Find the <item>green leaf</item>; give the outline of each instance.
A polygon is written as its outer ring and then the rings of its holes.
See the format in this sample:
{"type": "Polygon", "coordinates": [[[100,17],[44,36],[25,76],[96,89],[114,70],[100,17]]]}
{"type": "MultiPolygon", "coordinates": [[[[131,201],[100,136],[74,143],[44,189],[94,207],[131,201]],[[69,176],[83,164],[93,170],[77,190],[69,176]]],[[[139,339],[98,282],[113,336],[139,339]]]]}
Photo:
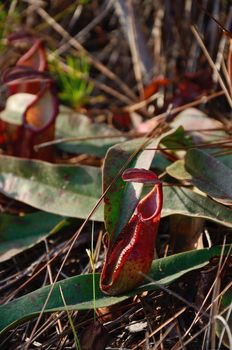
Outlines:
{"type": "Polygon", "coordinates": [[[219,203],[216,202],[207,197],[201,195],[192,191],[192,190],[183,187],[175,186],[170,187],[164,187],[164,195],[163,193],[164,200],[163,207],[161,215],[163,217],[175,214],[179,214],[187,216],[204,218],[221,224],[228,227],[232,227],[232,210],[219,203]]]}
{"type": "Polygon", "coordinates": [[[48,213],[42,212],[38,212],[34,213],[21,216],[12,216],[14,215],[1,214],[0,221],[0,260],[1,262],[15,255],[24,250],[30,246],[35,244],[43,238],[52,232],[52,229],[59,223],[63,222],[63,218],[60,216],[48,213]]]}
{"type": "Polygon", "coordinates": [[[191,138],[185,131],[183,127],[183,126],[180,125],[174,129],[173,130],[174,132],[163,137],[162,140],[162,144],[166,146],[166,147],[174,150],[175,152],[175,148],[180,148],[188,147],[193,145],[191,138]]]}
{"type": "MultiPolygon", "coordinates": [[[[224,246],[224,250],[221,246],[215,246],[211,248],[207,248],[196,250],[189,251],[172,255],[161,259],[153,260],[152,266],[149,275],[149,277],[153,279],[156,284],[169,284],[179,278],[186,273],[202,267],[209,263],[209,260],[213,257],[220,256],[223,251],[223,255],[226,255],[231,248],[229,244],[224,246]]],[[[143,288],[143,286],[138,288],[143,288]]]]}
{"type": "MultiPolygon", "coordinates": [[[[4,156],[0,156],[0,191],[10,197],[30,205],[36,208],[59,215],[73,217],[86,218],[90,211],[95,205],[101,194],[101,170],[97,168],[88,166],[62,165],[55,165],[41,161],[21,159],[14,157],[4,156]]],[[[102,220],[103,215],[100,209],[93,214],[93,220],[102,220]]]]}
{"type": "MultiPolygon", "coordinates": [[[[221,247],[217,246],[210,249],[205,249],[192,251],[178,254],[164,258],[158,259],[153,261],[152,267],[149,275],[156,282],[146,283],[135,290],[124,295],[111,297],[103,294],[99,288],[99,273],[94,276],[96,282],[95,289],[95,302],[93,299],[93,287],[92,282],[93,274],[75,276],[56,283],[48,303],[44,312],[54,312],[66,309],[61,296],[59,286],[61,286],[68,310],[86,310],[103,307],[115,304],[144,291],[157,289],[159,285],[163,285],[172,283],[186,273],[202,267],[206,265],[212,257],[221,255],[221,247]]],[[[19,298],[7,304],[0,306],[0,331],[1,333],[34,316],[38,315],[43,307],[51,286],[47,286],[19,298]]],[[[225,255],[230,247],[225,247],[224,253],[225,255]]]]}
{"type": "Polygon", "coordinates": [[[197,187],[202,191],[206,193],[212,197],[219,200],[232,200],[232,189],[231,185],[232,181],[232,170],[221,162],[215,158],[205,152],[198,149],[192,149],[187,152],[185,159],[185,165],[186,169],[191,175],[193,184],[197,187]]]}
{"type": "Polygon", "coordinates": [[[185,167],[185,163],[184,160],[178,160],[176,161],[170,165],[166,167],[166,171],[169,175],[178,180],[192,180],[192,176],[188,173],[185,167]]]}
{"type": "Polygon", "coordinates": [[[117,143],[124,142],[127,138],[120,136],[120,132],[115,129],[110,127],[106,124],[102,123],[95,123],[91,122],[91,119],[84,115],[73,111],[61,105],[61,112],[58,116],[56,122],[56,139],[69,138],[76,138],[80,137],[81,139],[78,141],[71,141],[58,144],[57,143],[57,147],[65,152],[77,154],[82,154],[82,153],[100,157],[104,157],[106,152],[108,148],[117,143]],[[91,138],[86,140],[82,138],[91,138]],[[108,139],[104,137],[109,136],[108,139]]]}

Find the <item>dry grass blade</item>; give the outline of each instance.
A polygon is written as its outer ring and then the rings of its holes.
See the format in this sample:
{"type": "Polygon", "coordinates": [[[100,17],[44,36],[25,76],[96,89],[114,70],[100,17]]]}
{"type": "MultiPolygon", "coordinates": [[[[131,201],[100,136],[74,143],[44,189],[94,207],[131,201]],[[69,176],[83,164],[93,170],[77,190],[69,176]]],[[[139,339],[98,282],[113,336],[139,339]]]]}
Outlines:
{"type": "Polygon", "coordinates": [[[150,82],[153,76],[153,68],[154,64],[146,42],[144,37],[142,28],[140,24],[139,19],[136,15],[135,10],[135,3],[130,0],[116,0],[114,4],[124,35],[127,39],[131,52],[134,71],[141,97],[143,96],[143,83],[147,83],[150,82]]]}
{"type": "Polygon", "coordinates": [[[142,67],[142,63],[143,61],[141,57],[141,52],[139,52],[138,43],[138,27],[136,21],[132,2],[129,0],[124,1],[118,0],[115,3],[116,12],[117,12],[126,36],[128,39],[130,49],[132,57],[134,72],[138,87],[138,90],[140,94],[140,98],[144,99],[143,98],[143,90],[142,67]]]}
{"type": "MultiPolygon", "coordinates": [[[[227,322],[227,320],[226,320],[220,315],[216,315],[215,317],[215,321],[218,320],[221,322],[224,328],[222,332],[223,332],[221,337],[220,340],[222,340],[224,335],[225,330],[226,332],[228,337],[229,343],[229,349],[232,349],[232,332],[230,326],[227,322]]],[[[220,341],[218,345],[218,350],[220,349],[221,345],[220,341]]]]}
{"type": "MultiPolygon", "coordinates": [[[[187,307],[183,307],[182,309],[177,312],[170,318],[167,321],[163,322],[161,326],[160,326],[156,329],[150,334],[147,336],[150,338],[152,337],[172,322],[177,318],[183,313],[185,312],[186,308],[187,307]]],[[[139,342],[136,346],[131,349],[134,350],[138,349],[138,348],[146,343],[146,339],[142,340],[144,341],[139,342]]]]}
{"type": "Polygon", "coordinates": [[[102,139],[112,139],[121,137],[132,138],[135,136],[124,133],[120,133],[116,135],[114,134],[110,135],[105,135],[81,137],[74,137],[57,139],[53,141],[50,141],[39,144],[35,146],[34,147],[34,148],[36,151],[40,149],[41,148],[68,142],[79,141],[84,141],[102,139]]]}
{"type": "MultiPolygon", "coordinates": [[[[223,139],[218,141],[212,142],[207,142],[196,144],[190,146],[170,147],[159,147],[155,149],[159,150],[163,150],[161,151],[170,150],[182,150],[196,148],[201,148],[199,149],[206,148],[218,148],[218,146],[224,147],[225,148],[230,146],[231,145],[232,147],[232,142],[230,138],[229,139],[223,138],[223,139]]],[[[227,151],[221,151],[213,154],[219,156],[224,154],[229,153],[228,149],[227,151]]],[[[151,148],[147,147],[146,150],[154,150],[154,148],[151,148]]],[[[198,130],[193,130],[193,131],[197,131],[198,130]]]]}
{"type": "MultiPolygon", "coordinates": [[[[47,254],[47,270],[49,278],[49,281],[51,285],[53,282],[53,278],[52,273],[51,266],[49,262],[48,253],[49,251],[48,244],[46,239],[46,237],[44,241],[45,245],[47,254]]],[[[62,333],[63,329],[60,319],[57,316],[57,334],[62,333]]]]}
{"type": "MultiPolygon", "coordinates": [[[[223,54],[224,49],[225,47],[226,41],[226,37],[227,36],[223,35],[220,41],[218,51],[215,65],[216,65],[218,71],[219,71],[224,61],[223,54]]],[[[232,7],[230,7],[226,22],[226,27],[229,28],[230,28],[232,21],[232,7]]],[[[225,76],[227,80],[227,83],[229,83],[229,81],[226,76],[225,76]]],[[[227,74],[228,76],[228,73],[227,74]]]]}
{"type": "MultiPolygon", "coordinates": [[[[210,326],[207,330],[206,335],[207,333],[206,342],[206,348],[209,349],[210,345],[212,349],[216,348],[216,329],[215,318],[218,313],[219,304],[218,303],[218,299],[215,301],[214,301],[218,295],[220,290],[221,280],[219,274],[217,273],[215,280],[215,284],[213,289],[212,298],[212,305],[210,309],[210,326]]],[[[220,264],[221,266],[222,261],[220,260],[218,270],[218,272],[221,268],[220,264]]],[[[202,344],[202,348],[203,346],[205,344],[202,344]]]]}
{"type": "Polygon", "coordinates": [[[161,335],[160,339],[152,349],[153,350],[158,350],[161,345],[166,338],[173,329],[175,327],[175,323],[173,324],[171,324],[164,333],[164,334],[161,335]]]}
{"type": "Polygon", "coordinates": [[[194,26],[191,26],[191,29],[202,50],[204,53],[209,63],[215,74],[218,78],[219,83],[227,99],[230,108],[232,108],[232,100],[230,94],[227,89],[219,73],[215,64],[209,54],[206,48],[200,35],[197,30],[194,26]]]}
{"type": "Polygon", "coordinates": [[[143,79],[141,63],[141,58],[139,54],[138,47],[138,35],[136,39],[136,30],[135,17],[133,9],[132,1],[131,0],[127,0],[126,2],[128,6],[128,24],[129,30],[128,35],[132,57],[133,64],[135,77],[137,82],[139,94],[140,94],[140,99],[144,99],[143,79]]]}
{"type": "MultiPolygon", "coordinates": [[[[228,70],[228,74],[229,86],[231,97],[232,95],[232,37],[230,40],[229,49],[228,60],[227,64],[228,70]]],[[[231,11],[232,13],[232,8],[231,11]]]]}
{"type": "Polygon", "coordinates": [[[216,157],[224,156],[227,156],[232,154],[232,149],[230,148],[228,149],[223,150],[225,151],[219,151],[212,154],[216,157]]]}
{"type": "MultiPolygon", "coordinates": [[[[201,104],[202,103],[206,103],[211,100],[224,94],[224,91],[218,91],[220,92],[216,92],[210,95],[206,95],[202,96],[198,99],[195,101],[185,104],[181,106],[176,107],[169,110],[169,115],[172,115],[180,112],[188,108],[194,107],[201,104]]],[[[143,103],[142,102],[138,102],[138,103],[128,106],[124,107],[123,111],[131,112],[135,111],[143,107],[143,103]]],[[[155,118],[163,117],[167,116],[167,111],[156,116],[155,118]]]]}
{"type": "MultiPolygon", "coordinates": [[[[230,318],[231,318],[232,310],[232,302],[229,307],[222,311],[220,316],[226,312],[227,312],[227,315],[224,317],[222,317],[226,324],[227,325],[230,318]]],[[[232,336],[231,332],[231,328],[230,331],[230,335],[229,334],[228,330],[227,329],[227,327],[223,328],[225,329],[222,329],[218,344],[218,349],[220,349],[223,339],[225,331],[226,332],[227,332],[228,336],[230,336],[232,336]]]]}
{"type": "Polygon", "coordinates": [[[158,4],[156,14],[152,31],[153,38],[154,44],[154,60],[155,64],[154,68],[155,72],[155,76],[159,76],[161,71],[162,71],[162,66],[161,62],[162,58],[161,59],[162,47],[162,28],[164,16],[164,8],[161,7],[159,2],[158,4]]]}
{"type": "MultiPolygon", "coordinates": [[[[99,14],[95,17],[94,17],[92,21],[80,31],[79,31],[77,35],[76,35],[73,37],[81,43],[83,42],[85,38],[88,34],[99,22],[103,20],[105,16],[106,16],[113,5],[114,1],[115,0],[106,0],[103,4],[99,14]]],[[[70,40],[67,41],[67,42],[63,44],[56,50],[51,54],[51,56],[55,56],[63,54],[66,50],[70,48],[70,40]]]]}

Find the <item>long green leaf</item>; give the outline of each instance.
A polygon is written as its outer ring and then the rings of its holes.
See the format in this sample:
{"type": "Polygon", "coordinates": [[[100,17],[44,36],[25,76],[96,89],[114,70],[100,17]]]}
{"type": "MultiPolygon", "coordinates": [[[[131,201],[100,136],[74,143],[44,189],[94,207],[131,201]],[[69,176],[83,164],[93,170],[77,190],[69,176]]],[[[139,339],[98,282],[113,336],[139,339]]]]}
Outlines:
{"type": "Polygon", "coordinates": [[[232,170],[214,157],[201,150],[197,149],[192,149],[187,152],[185,160],[185,165],[186,169],[191,175],[193,184],[203,191],[211,196],[220,200],[232,200],[232,189],[231,185],[232,181],[232,170]]]}
{"type": "Polygon", "coordinates": [[[221,224],[228,227],[232,227],[232,210],[226,207],[221,204],[214,201],[207,197],[194,192],[191,190],[184,187],[174,186],[170,187],[164,187],[164,199],[163,208],[161,213],[162,217],[177,214],[194,217],[199,217],[207,219],[221,224]]]}
{"type": "Polygon", "coordinates": [[[40,211],[35,213],[29,214],[22,216],[11,215],[5,214],[1,214],[0,219],[0,260],[1,262],[24,250],[30,246],[35,244],[50,233],[53,228],[59,223],[64,221],[63,217],[56,215],[40,211]]]}
{"type": "MultiPolygon", "coordinates": [[[[96,282],[95,291],[95,300],[93,303],[93,295],[92,274],[75,276],[56,283],[46,308],[45,312],[52,312],[65,310],[64,304],[60,292],[59,286],[61,286],[68,310],[85,310],[103,307],[115,304],[141,292],[158,288],[157,284],[163,285],[172,283],[186,273],[202,267],[206,265],[212,257],[220,255],[222,248],[218,246],[210,249],[205,249],[192,251],[178,254],[164,258],[154,260],[149,276],[156,282],[147,283],[133,291],[124,295],[111,297],[103,294],[99,288],[99,273],[94,276],[96,282]]],[[[44,304],[51,286],[47,286],[19,298],[7,304],[0,306],[0,331],[1,333],[15,326],[25,320],[39,314],[44,304]]],[[[223,251],[226,255],[227,248],[223,251]]]]}
{"type": "Polygon", "coordinates": [[[110,127],[106,124],[102,123],[93,123],[90,118],[82,114],[75,112],[68,108],[61,106],[61,111],[58,116],[56,122],[56,139],[69,138],[81,138],[79,141],[71,141],[58,144],[57,147],[66,152],[71,153],[78,154],[82,154],[82,153],[100,157],[104,157],[108,148],[115,144],[125,141],[127,138],[120,136],[120,132],[115,129],[110,127]],[[85,140],[83,138],[90,138],[85,140]],[[97,137],[101,136],[101,138],[97,137]]]}
{"type": "MultiPolygon", "coordinates": [[[[28,204],[36,208],[49,212],[65,216],[73,217],[86,218],[92,208],[93,208],[101,194],[101,170],[97,168],[88,166],[62,165],[54,165],[46,162],[40,161],[21,159],[14,157],[4,156],[0,156],[0,191],[10,197],[28,204]]],[[[98,210],[92,217],[96,220],[102,220],[102,212],[98,210]]]]}

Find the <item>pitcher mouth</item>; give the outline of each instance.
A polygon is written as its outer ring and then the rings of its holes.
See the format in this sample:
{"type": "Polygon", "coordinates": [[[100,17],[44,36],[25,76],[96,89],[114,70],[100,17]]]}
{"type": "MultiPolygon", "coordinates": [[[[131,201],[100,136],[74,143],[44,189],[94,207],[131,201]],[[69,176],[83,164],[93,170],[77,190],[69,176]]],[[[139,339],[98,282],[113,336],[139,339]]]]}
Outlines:
{"type": "Polygon", "coordinates": [[[162,209],[163,198],[162,193],[162,185],[158,184],[140,201],[136,209],[140,214],[142,218],[143,221],[149,221],[156,217],[161,211],[162,209]]]}

